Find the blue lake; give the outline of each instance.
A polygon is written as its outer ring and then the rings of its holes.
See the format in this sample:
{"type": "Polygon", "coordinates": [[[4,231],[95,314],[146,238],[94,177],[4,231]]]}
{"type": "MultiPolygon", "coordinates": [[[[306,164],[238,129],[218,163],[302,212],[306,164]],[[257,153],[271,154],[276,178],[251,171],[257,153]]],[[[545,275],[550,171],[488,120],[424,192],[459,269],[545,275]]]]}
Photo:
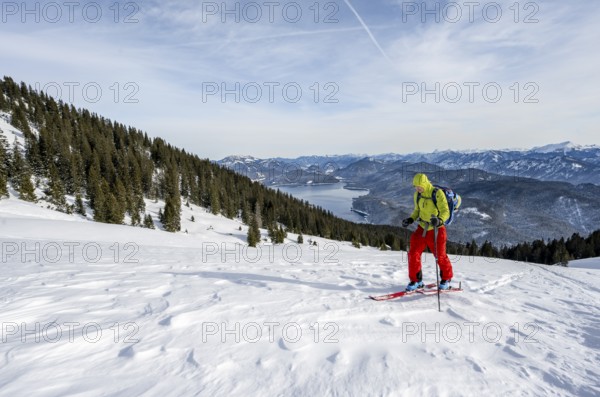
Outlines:
{"type": "Polygon", "coordinates": [[[345,184],[341,183],[335,184],[312,185],[294,186],[278,186],[277,188],[281,191],[289,194],[299,199],[305,200],[312,204],[319,206],[326,210],[330,211],[335,215],[341,218],[355,222],[365,223],[365,219],[360,215],[351,211],[352,205],[352,199],[358,197],[368,194],[367,190],[352,190],[344,189],[345,184]]]}

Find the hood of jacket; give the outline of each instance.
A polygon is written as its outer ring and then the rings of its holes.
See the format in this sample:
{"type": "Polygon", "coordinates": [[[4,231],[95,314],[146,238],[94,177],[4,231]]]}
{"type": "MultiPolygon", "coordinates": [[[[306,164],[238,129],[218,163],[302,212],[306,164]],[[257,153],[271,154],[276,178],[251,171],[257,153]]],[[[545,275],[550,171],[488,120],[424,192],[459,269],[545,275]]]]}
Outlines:
{"type": "Polygon", "coordinates": [[[423,187],[424,191],[423,195],[427,197],[431,197],[432,194],[434,189],[433,185],[431,183],[426,175],[422,173],[419,173],[414,176],[413,182],[413,186],[418,186],[423,187]]]}

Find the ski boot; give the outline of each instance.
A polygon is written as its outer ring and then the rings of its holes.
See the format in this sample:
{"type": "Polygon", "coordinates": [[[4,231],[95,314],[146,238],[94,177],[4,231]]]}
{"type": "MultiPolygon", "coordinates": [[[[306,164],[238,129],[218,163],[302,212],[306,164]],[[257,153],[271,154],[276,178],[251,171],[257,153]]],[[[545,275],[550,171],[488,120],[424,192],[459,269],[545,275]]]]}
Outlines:
{"type": "Polygon", "coordinates": [[[441,290],[447,290],[451,288],[450,285],[450,281],[452,280],[442,280],[440,283],[438,288],[441,290]]]}
{"type": "Polygon", "coordinates": [[[407,286],[405,290],[409,292],[412,291],[414,291],[418,289],[422,289],[424,288],[424,284],[422,281],[416,282],[411,281],[407,286]]]}

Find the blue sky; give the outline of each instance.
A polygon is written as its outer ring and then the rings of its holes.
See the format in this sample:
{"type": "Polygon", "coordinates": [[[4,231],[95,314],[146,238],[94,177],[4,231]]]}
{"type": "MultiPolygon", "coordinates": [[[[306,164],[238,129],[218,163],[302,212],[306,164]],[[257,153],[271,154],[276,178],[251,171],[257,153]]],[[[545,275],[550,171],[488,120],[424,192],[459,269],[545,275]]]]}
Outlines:
{"type": "Polygon", "coordinates": [[[600,120],[600,54],[597,44],[600,40],[600,3],[580,1],[499,2],[423,2],[339,0],[335,1],[231,1],[203,2],[183,0],[164,2],[155,0],[134,2],[40,2],[3,2],[0,26],[0,72],[74,104],[143,130],[206,158],[219,159],[230,154],[248,154],[260,157],[288,157],[316,154],[411,152],[456,149],[531,147],[570,140],[582,144],[598,143],[600,120]]]}

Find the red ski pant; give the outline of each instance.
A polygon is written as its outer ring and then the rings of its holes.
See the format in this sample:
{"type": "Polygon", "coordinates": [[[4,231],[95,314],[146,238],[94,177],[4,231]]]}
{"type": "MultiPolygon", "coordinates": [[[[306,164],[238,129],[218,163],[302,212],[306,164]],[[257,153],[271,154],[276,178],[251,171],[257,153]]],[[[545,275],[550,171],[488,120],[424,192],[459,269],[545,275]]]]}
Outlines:
{"type": "Polygon", "coordinates": [[[447,255],[446,250],[447,233],[445,227],[438,228],[437,245],[437,252],[434,248],[434,230],[429,230],[424,238],[423,235],[423,230],[420,225],[411,236],[408,256],[409,268],[409,277],[411,281],[422,281],[422,272],[421,255],[427,246],[432,253],[437,255],[440,272],[440,276],[442,280],[450,280],[453,276],[453,272],[452,265],[447,255]]]}

